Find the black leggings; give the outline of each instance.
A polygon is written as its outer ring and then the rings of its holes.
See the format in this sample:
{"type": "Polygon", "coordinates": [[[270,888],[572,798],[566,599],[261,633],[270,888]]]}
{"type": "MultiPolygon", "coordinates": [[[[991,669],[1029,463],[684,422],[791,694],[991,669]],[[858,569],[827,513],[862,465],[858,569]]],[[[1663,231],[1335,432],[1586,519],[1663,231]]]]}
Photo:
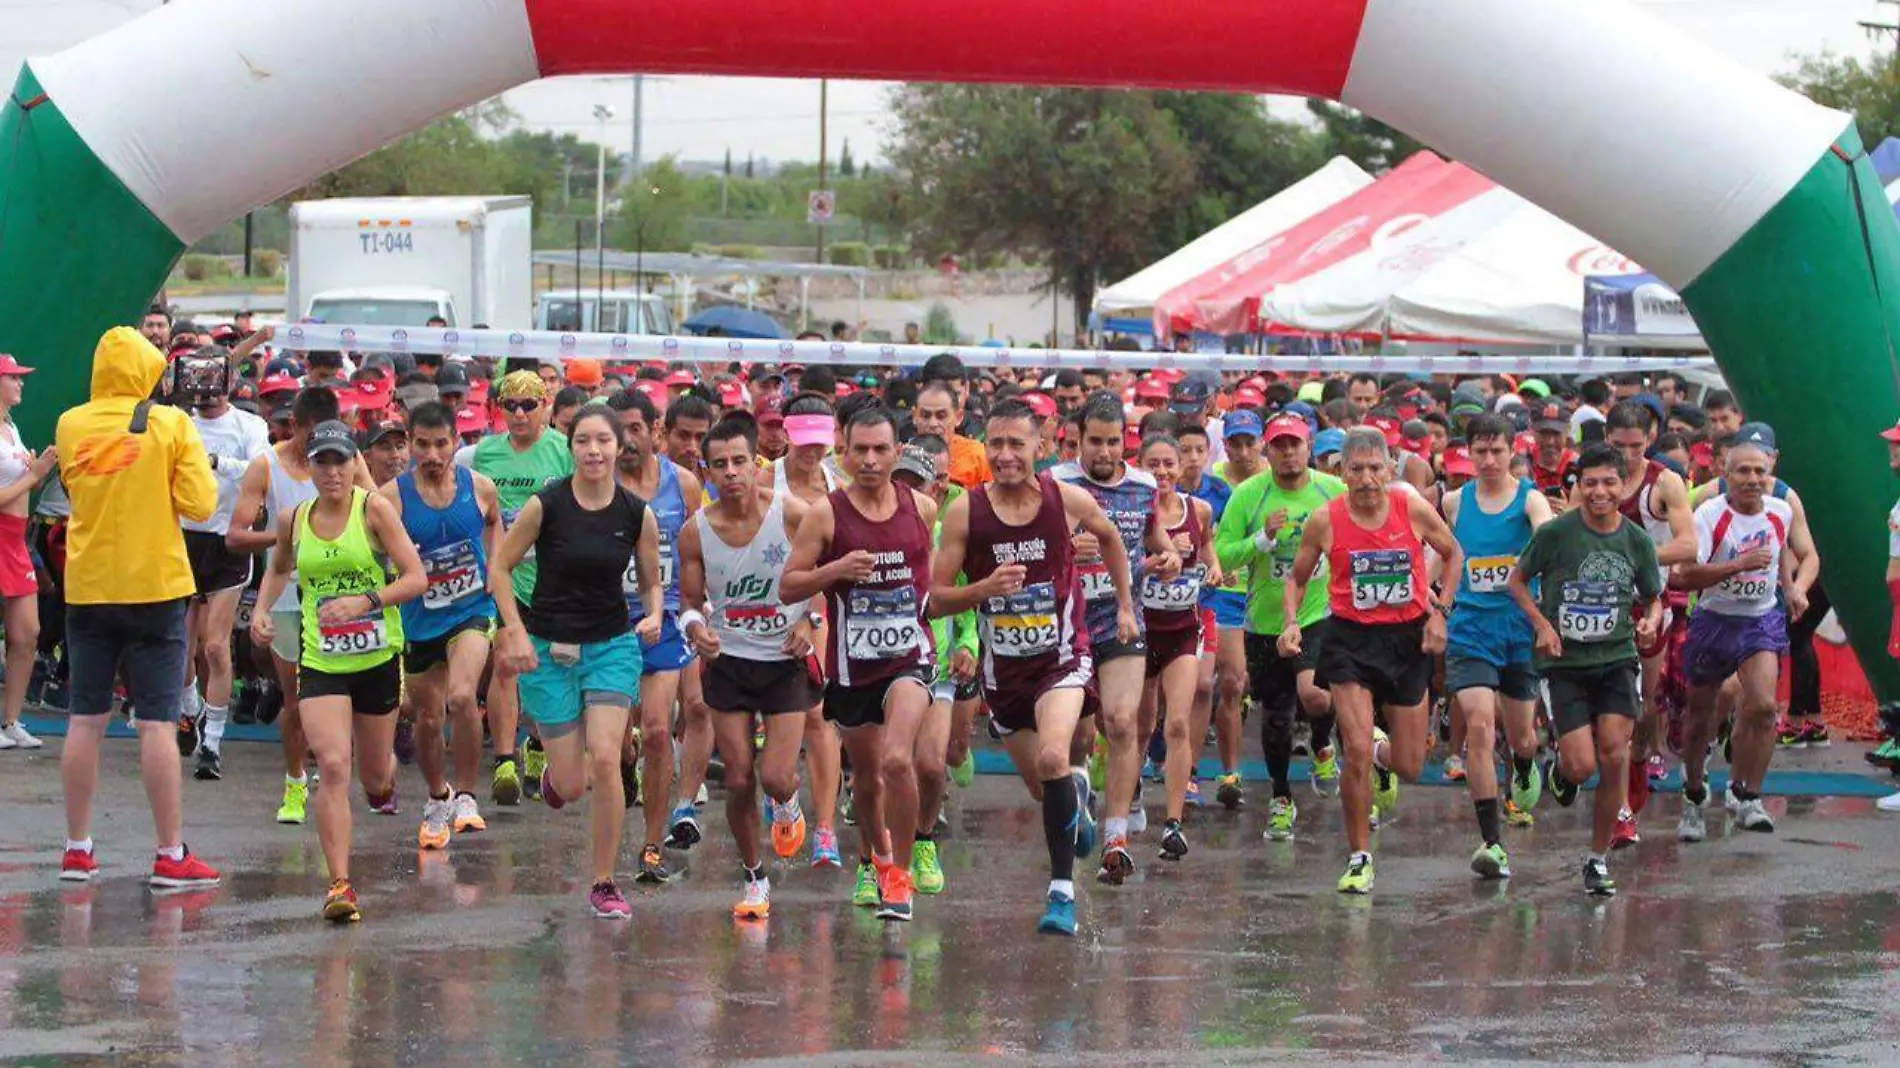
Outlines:
{"type": "Polygon", "coordinates": [[[1821,716],[1821,672],[1814,642],[1817,629],[1830,609],[1830,602],[1823,586],[1817,581],[1810,590],[1810,601],[1806,612],[1798,619],[1789,620],[1788,632],[1791,659],[1789,716],[1821,716]]]}

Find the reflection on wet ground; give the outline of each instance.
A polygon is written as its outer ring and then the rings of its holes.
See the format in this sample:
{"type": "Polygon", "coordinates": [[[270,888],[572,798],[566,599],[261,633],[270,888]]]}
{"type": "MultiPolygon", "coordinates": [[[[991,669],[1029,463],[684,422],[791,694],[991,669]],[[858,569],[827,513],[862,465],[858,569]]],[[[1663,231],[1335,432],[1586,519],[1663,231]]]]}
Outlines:
{"type": "Polygon", "coordinates": [[[1600,902],[1579,891],[1585,810],[1540,810],[1539,826],[1508,837],[1518,875],[1509,885],[1479,884],[1464,869],[1476,832],[1462,791],[1411,789],[1398,822],[1380,833],[1377,896],[1344,900],[1332,890],[1344,857],[1336,802],[1306,801],[1298,842],[1263,843],[1264,810],[1191,813],[1188,860],[1167,866],[1144,844],[1138,878],[1122,889],[1084,886],[1081,937],[1071,943],[1034,934],[1045,873],[1039,819],[1013,780],[989,776],[955,798],[955,835],[944,847],[949,892],[920,900],[915,923],[891,927],[848,905],[849,874],[778,865],[770,923],[740,927],[729,916],[739,872],[716,805],[703,814],[709,833],[672,886],[634,889],[632,923],[595,920],[582,899],[583,818],[533,807],[489,812],[490,833],[459,838],[446,855],[414,852],[414,810],[389,819],[359,812],[357,872],[366,921],[338,930],[315,919],[325,879],[313,829],[276,827],[273,754],[243,748],[223,784],[186,783],[193,847],[229,873],[217,891],[154,897],[142,884],[149,830],[129,748],[112,751],[98,837],[105,878],[92,886],[62,887],[53,879],[59,830],[57,755],[50,749],[0,764],[8,831],[0,840],[0,1058],[82,1063],[379,1065],[721,1063],[750,1059],[865,1064],[1018,1057],[1055,1063],[1668,1061],[1706,1057],[1785,1063],[1898,1062],[1890,972],[1900,940],[1891,872],[1900,825],[1880,819],[1867,800],[1775,801],[1781,833],[1729,837],[1717,812],[1708,844],[1685,848],[1672,841],[1677,799],[1657,799],[1643,845],[1612,860],[1623,894],[1600,902]]]}

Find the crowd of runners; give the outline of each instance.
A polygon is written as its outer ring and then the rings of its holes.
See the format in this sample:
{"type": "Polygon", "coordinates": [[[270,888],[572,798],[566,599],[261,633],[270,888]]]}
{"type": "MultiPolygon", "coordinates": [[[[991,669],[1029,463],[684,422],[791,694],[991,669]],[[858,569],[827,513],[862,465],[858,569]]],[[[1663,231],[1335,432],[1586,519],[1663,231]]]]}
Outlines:
{"type": "Polygon", "coordinates": [[[204,333],[155,309],[138,329],[109,332],[95,357],[93,401],[63,416],[55,449],[27,450],[10,420],[31,369],[0,356],[0,574],[7,644],[1,749],[39,745],[18,721],[27,698],[67,709],[65,880],[96,873],[90,813],[104,723],[114,711],[137,724],[159,841],[155,886],[206,886],[220,875],[183,846],[178,752],[199,780],[221,779],[229,723],[273,723],[281,740],[282,796],[229,799],[288,826],[314,821],[331,879],[321,915],[343,923],[361,918],[349,857],[355,824],[354,778],[373,814],[413,813],[417,848],[440,851],[486,829],[484,808],[587,803],[589,907],[623,918],[623,820],[640,805],[636,882],[660,884],[702,837],[709,768],[720,767],[726,824],[742,863],[738,919],[770,915],[769,861],[856,870],[852,902],[898,922],[947,885],[939,843],[949,785],[970,785],[980,733],[999,740],[1042,818],[1050,868],[1038,929],[1075,933],[1078,860],[1108,887],[1127,882],[1141,852],[1189,864],[1202,754],[1212,745],[1211,804],[1248,808],[1243,731],[1257,729],[1265,761],[1264,838],[1335,834],[1298,804],[1337,796],[1344,815],[1342,894],[1373,892],[1376,839],[1436,747],[1472,797],[1477,878],[1512,876],[1504,834],[1595,781],[1592,828],[1576,870],[1590,895],[1615,894],[1609,855],[1640,843],[1651,783],[1679,761],[1685,782],[1675,837],[1697,843],[1709,833],[1710,767],[1720,753],[1727,820],[1747,832],[1775,830],[1760,793],[1777,747],[1827,745],[1812,637],[1828,606],[1799,494],[1775,475],[1776,435],[1717,390],[1693,405],[1678,375],[1585,380],[970,369],[942,354],[917,369],[512,362],[385,354],[271,354],[269,330],[204,333]],[[1792,654],[1791,707],[1776,703],[1782,656],[1792,654]],[[1310,772],[1296,797],[1292,761],[1303,752],[1310,772]]]}

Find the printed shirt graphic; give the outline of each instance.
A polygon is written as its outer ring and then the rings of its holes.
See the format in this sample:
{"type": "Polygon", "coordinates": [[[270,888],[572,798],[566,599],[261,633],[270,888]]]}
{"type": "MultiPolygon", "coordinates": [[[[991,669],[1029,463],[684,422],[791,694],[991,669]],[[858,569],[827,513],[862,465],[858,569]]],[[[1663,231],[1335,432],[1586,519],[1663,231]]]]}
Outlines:
{"type": "Polygon", "coordinates": [[[1584,524],[1582,510],[1571,510],[1549,522],[1535,532],[1519,560],[1519,567],[1531,579],[1541,579],[1540,610],[1563,637],[1564,653],[1557,661],[1539,653],[1537,667],[1593,667],[1635,659],[1633,604],[1657,597],[1662,591],[1654,543],[1640,526],[1624,518],[1614,533],[1600,534],[1584,524]]]}

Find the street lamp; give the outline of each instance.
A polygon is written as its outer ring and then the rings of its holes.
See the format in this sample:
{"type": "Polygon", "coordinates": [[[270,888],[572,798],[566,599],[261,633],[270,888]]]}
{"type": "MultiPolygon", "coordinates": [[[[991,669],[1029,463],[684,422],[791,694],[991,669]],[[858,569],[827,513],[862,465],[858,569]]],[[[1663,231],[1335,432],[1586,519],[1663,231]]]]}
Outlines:
{"type": "Polygon", "coordinates": [[[595,323],[596,330],[604,307],[604,224],[606,125],[617,114],[610,105],[598,104],[593,107],[593,114],[599,125],[597,148],[596,242],[597,248],[597,301],[595,323]]]}

